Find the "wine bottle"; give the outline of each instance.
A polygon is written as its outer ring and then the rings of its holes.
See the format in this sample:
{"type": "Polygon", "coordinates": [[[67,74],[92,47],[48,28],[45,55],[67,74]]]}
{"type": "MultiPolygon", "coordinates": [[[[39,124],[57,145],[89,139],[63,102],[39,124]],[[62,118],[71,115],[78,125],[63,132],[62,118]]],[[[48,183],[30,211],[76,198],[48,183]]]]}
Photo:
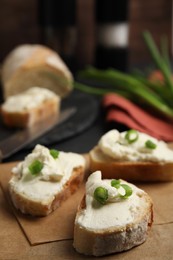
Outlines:
{"type": "Polygon", "coordinates": [[[128,25],[128,0],[96,0],[96,10],[97,32],[97,36],[96,59],[96,67],[103,69],[111,67],[121,70],[126,70],[128,65],[128,34],[129,30],[128,25]]]}

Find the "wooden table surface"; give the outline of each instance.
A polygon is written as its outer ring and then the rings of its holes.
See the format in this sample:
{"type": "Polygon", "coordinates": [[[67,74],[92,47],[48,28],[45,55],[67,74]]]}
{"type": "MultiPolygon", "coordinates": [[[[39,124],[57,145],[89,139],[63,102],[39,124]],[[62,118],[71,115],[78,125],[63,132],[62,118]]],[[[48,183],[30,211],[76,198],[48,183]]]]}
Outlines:
{"type": "MultiPolygon", "coordinates": [[[[4,190],[10,177],[10,169],[16,163],[4,163],[0,165],[0,184],[1,182],[0,196],[0,259],[73,259],[93,259],[89,257],[78,254],[73,247],[73,239],[43,243],[36,245],[31,245],[24,233],[12,210],[12,208],[8,202],[4,194],[4,190]]],[[[115,254],[100,258],[103,259],[119,259],[123,260],[130,259],[149,259],[172,260],[173,252],[173,182],[171,183],[141,184],[137,185],[144,189],[152,197],[154,205],[154,223],[148,235],[148,239],[145,243],[126,252],[115,254]]]]}

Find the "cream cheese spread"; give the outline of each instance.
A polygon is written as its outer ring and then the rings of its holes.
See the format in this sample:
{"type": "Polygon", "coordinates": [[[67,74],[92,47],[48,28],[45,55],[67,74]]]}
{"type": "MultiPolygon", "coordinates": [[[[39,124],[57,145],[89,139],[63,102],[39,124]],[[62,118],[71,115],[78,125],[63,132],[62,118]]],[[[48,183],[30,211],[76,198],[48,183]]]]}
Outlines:
{"type": "Polygon", "coordinates": [[[58,102],[59,100],[59,95],[58,97],[55,93],[48,89],[35,86],[35,87],[30,88],[27,90],[19,94],[12,96],[8,98],[7,99],[2,106],[3,109],[10,112],[22,112],[28,109],[34,108],[41,104],[43,102],[49,99],[55,98],[58,102]]]}
{"type": "Polygon", "coordinates": [[[70,178],[75,167],[80,167],[80,166],[84,167],[85,162],[83,156],[73,153],[58,152],[60,153],[57,159],[53,158],[51,154],[49,149],[41,145],[36,145],[35,149],[27,156],[24,161],[20,162],[17,166],[12,169],[13,176],[10,183],[16,191],[26,197],[36,201],[42,201],[42,204],[47,204],[48,201],[52,201],[57,193],[63,190],[64,185],[70,178]],[[29,165],[36,160],[39,160],[43,165],[42,170],[36,175],[32,175],[29,169],[29,165]]]}
{"type": "Polygon", "coordinates": [[[125,136],[127,132],[122,132],[120,133],[117,129],[116,131],[115,129],[108,132],[104,135],[101,138],[98,144],[99,147],[104,154],[116,160],[120,160],[121,161],[125,160],[128,161],[147,161],[164,163],[165,162],[173,162],[173,152],[164,141],[160,141],[155,138],[148,135],[144,133],[138,132],[138,138],[135,142],[131,143],[130,143],[126,140],[125,136]],[[147,148],[144,143],[149,140],[150,140],[155,144],[156,144],[156,148],[154,149],[147,148]]]}
{"type": "Polygon", "coordinates": [[[86,208],[82,210],[78,217],[75,221],[82,227],[92,231],[108,229],[109,228],[122,227],[127,224],[129,224],[133,222],[137,214],[142,214],[146,209],[146,202],[142,199],[142,195],[144,191],[129,183],[122,181],[122,183],[127,184],[132,188],[133,192],[129,198],[125,199],[121,199],[117,197],[117,192],[116,188],[110,186],[111,180],[106,179],[102,180],[100,171],[97,171],[90,175],[86,184],[86,208]],[[96,203],[93,195],[94,189],[99,186],[106,187],[104,188],[108,189],[108,193],[110,198],[105,205],[103,205],[96,203]],[[115,198],[113,201],[113,197],[115,198]]]}

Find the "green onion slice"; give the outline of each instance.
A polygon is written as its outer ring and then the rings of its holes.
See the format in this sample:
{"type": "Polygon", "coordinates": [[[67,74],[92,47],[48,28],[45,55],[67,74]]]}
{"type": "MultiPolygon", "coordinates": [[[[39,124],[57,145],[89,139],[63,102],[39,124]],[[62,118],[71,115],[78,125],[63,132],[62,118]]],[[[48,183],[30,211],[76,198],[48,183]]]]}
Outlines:
{"type": "Polygon", "coordinates": [[[108,190],[103,187],[99,186],[101,187],[97,187],[94,192],[94,197],[99,203],[104,204],[105,204],[108,198],[108,190]]]}
{"type": "Polygon", "coordinates": [[[50,153],[53,158],[56,159],[57,159],[59,155],[59,151],[55,149],[50,149],[50,153]]]}
{"type": "Polygon", "coordinates": [[[150,149],[156,149],[157,145],[153,142],[150,140],[148,140],[145,142],[145,146],[150,149]]]}
{"type": "Polygon", "coordinates": [[[131,187],[129,185],[125,184],[121,184],[121,187],[123,187],[125,191],[125,194],[120,196],[121,197],[125,199],[126,199],[130,196],[132,195],[133,191],[131,187]]]}
{"type": "Polygon", "coordinates": [[[111,182],[111,186],[117,188],[117,189],[120,188],[120,180],[119,179],[117,180],[118,179],[113,179],[111,182]]]}
{"type": "Polygon", "coordinates": [[[32,175],[36,175],[40,173],[43,167],[43,163],[38,160],[33,161],[31,164],[30,164],[28,168],[32,175]]]}
{"type": "Polygon", "coordinates": [[[129,130],[128,130],[125,136],[125,138],[128,142],[129,144],[134,142],[137,141],[137,140],[139,136],[138,131],[134,130],[135,129],[131,129],[129,130]]]}

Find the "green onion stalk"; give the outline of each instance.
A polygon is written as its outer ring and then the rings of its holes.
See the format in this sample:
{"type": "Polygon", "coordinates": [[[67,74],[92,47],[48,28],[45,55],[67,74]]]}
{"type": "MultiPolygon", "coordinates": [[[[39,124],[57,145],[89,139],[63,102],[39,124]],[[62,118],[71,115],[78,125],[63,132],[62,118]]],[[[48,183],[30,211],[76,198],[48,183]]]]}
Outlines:
{"type": "Polygon", "coordinates": [[[158,50],[152,38],[151,34],[147,31],[143,33],[144,41],[145,41],[148,48],[150,52],[152,58],[158,68],[163,74],[166,84],[167,88],[168,86],[170,90],[173,95],[173,81],[171,79],[171,73],[167,60],[165,63],[165,57],[163,57],[160,55],[158,50]]]}
{"type": "Polygon", "coordinates": [[[107,85],[111,86],[111,88],[93,88],[81,83],[77,82],[74,83],[74,87],[88,93],[103,95],[107,93],[114,92],[121,95],[125,96],[125,92],[127,93],[126,96],[133,96],[136,100],[140,98],[142,100],[147,104],[153,107],[165,115],[169,117],[173,118],[173,109],[171,109],[164,100],[158,93],[156,93],[147,86],[144,84],[139,80],[130,75],[124,73],[113,69],[103,70],[99,70],[95,68],[88,68],[90,69],[86,69],[79,74],[79,78],[82,79],[90,79],[97,80],[99,84],[99,82],[105,83],[107,85]],[[120,90],[115,87],[121,86],[120,90]]]}
{"type": "Polygon", "coordinates": [[[78,77],[78,81],[74,81],[74,87],[78,89],[87,93],[98,95],[104,95],[111,92],[116,93],[128,99],[130,99],[135,103],[139,104],[139,101],[142,101],[142,103],[153,108],[157,111],[171,119],[173,119],[173,82],[171,78],[171,74],[170,63],[168,57],[165,41],[162,44],[162,56],[159,52],[149,32],[144,32],[143,36],[147,46],[155,63],[157,67],[161,72],[164,78],[164,82],[162,83],[152,82],[145,77],[141,74],[136,75],[124,73],[119,71],[112,68],[105,70],[101,70],[91,67],[79,72],[78,77]],[[96,83],[96,86],[90,86],[86,84],[80,83],[86,80],[92,81],[96,83]],[[106,87],[97,87],[100,83],[106,87]]]}

